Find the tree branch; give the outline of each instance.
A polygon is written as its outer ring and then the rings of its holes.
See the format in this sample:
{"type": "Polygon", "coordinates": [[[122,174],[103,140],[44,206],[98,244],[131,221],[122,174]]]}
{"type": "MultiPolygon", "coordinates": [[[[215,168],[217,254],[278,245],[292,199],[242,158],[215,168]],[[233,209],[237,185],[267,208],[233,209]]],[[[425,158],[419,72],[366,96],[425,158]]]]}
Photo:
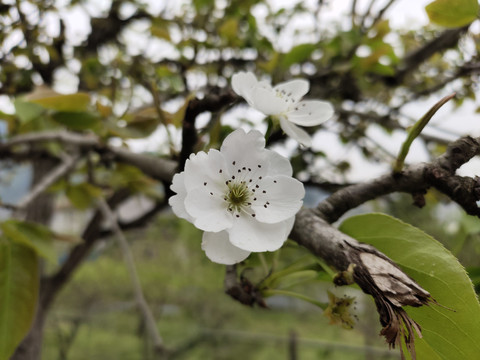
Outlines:
{"type": "Polygon", "coordinates": [[[134,153],[125,148],[117,147],[105,144],[96,136],[92,134],[80,134],[62,130],[60,131],[47,131],[36,133],[32,133],[25,135],[20,135],[13,137],[7,141],[0,143],[0,153],[8,151],[17,146],[42,142],[54,141],[71,146],[75,146],[84,151],[92,150],[111,160],[115,160],[135,166],[151,177],[161,181],[171,181],[177,165],[176,162],[166,159],[144,154],[134,153]]]}
{"type": "Polygon", "coordinates": [[[415,70],[425,61],[435,54],[440,53],[457,45],[460,38],[467,32],[469,25],[460,28],[444,30],[439,36],[428,42],[421,47],[411,52],[402,60],[401,65],[397,70],[396,74],[391,79],[393,84],[397,85],[402,83],[406,75],[415,70]]]}
{"type": "Polygon", "coordinates": [[[182,147],[180,155],[179,167],[179,171],[183,170],[185,162],[193,151],[198,140],[197,137],[197,132],[195,128],[195,121],[197,116],[203,112],[209,111],[210,112],[215,112],[220,110],[238,98],[238,96],[231,91],[220,94],[215,94],[215,93],[206,95],[204,99],[198,99],[196,98],[190,101],[187,107],[182,125],[182,147]]]}
{"type": "Polygon", "coordinates": [[[446,153],[430,163],[417,165],[409,167],[399,174],[387,174],[371,181],[346,187],[336,192],[317,206],[316,213],[330,223],[334,222],[347,211],[356,207],[370,200],[395,192],[404,192],[414,194],[423,193],[430,187],[434,187],[462,206],[467,213],[474,216],[480,216],[480,210],[475,202],[480,199],[478,182],[471,178],[456,176],[455,171],[462,165],[467,162],[473,157],[480,154],[480,138],[465,137],[456,141],[449,146],[446,153]]]}
{"type": "MultiPolygon", "coordinates": [[[[101,212],[97,210],[92,217],[89,223],[82,234],[83,242],[75,246],[70,252],[67,258],[57,272],[50,276],[42,279],[42,283],[40,295],[40,301],[42,309],[48,309],[58,293],[69,280],[73,273],[82,262],[100,237],[102,226],[103,216],[101,212]]],[[[108,205],[113,209],[116,207],[130,196],[130,191],[127,189],[121,189],[114,193],[108,200],[108,205]]]]}
{"type": "Polygon", "coordinates": [[[42,178],[42,180],[36,184],[30,192],[24,196],[16,206],[16,210],[13,215],[15,217],[20,217],[22,212],[27,208],[29,204],[33,201],[49,187],[62,177],[72,170],[75,166],[80,157],[79,155],[70,156],[65,154],[63,158],[63,162],[42,178]]]}

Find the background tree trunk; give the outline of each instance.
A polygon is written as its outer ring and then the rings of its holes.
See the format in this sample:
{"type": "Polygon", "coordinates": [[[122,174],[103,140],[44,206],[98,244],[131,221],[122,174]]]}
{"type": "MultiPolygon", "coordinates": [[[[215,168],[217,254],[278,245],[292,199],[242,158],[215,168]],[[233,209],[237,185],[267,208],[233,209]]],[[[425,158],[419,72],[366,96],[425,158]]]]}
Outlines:
{"type": "MultiPolygon", "coordinates": [[[[39,304],[43,303],[39,299],[35,318],[31,330],[16,350],[10,360],[40,360],[42,347],[44,320],[45,322],[46,309],[39,304]]],[[[53,211],[53,196],[47,192],[38,196],[28,207],[26,213],[26,220],[43,224],[48,226],[52,217],[53,211]]],[[[50,159],[40,159],[33,162],[33,176],[32,187],[37,183],[55,167],[56,162],[50,159]]],[[[42,284],[40,284],[40,295],[41,293],[42,284]]],[[[39,265],[43,268],[42,261],[39,265]]],[[[40,274],[42,274],[42,269],[40,269],[40,274]]]]}

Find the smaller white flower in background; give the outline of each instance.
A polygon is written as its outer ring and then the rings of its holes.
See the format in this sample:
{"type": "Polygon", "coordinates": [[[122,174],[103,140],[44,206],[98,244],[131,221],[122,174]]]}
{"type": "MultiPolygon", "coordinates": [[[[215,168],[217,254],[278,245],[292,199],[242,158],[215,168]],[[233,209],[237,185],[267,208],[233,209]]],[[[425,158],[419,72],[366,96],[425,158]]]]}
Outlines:
{"type": "Polygon", "coordinates": [[[240,129],[227,136],[222,145],[220,151],[211,148],[208,153],[202,152],[192,154],[185,164],[185,170],[174,176],[171,188],[176,194],[170,198],[169,202],[175,214],[191,222],[198,228],[204,231],[202,242],[202,248],[210,260],[223,264],[233,264],[244,260],[252,252],[274,251],[280,248],[287,238],[294,224],[295,215],[302,206],[305,192],[302,183],[292,177],[292,167],[287,159],[273,151],[265,149],[265,139],[259,131],[252,131],[246,133],[240,129]]]}
{"type": "Polygon", "coordinates": [[[334,112],[332,105],[328,102],[316,100],[300,100],[309,90],[309,82],[303,79],[295,79],[287,82],[281,83],[273,87],[266,81],[258,81],[254,74],[250,72],[240,72],[233,75],[232,80],[232,87],[235,92],[246,100],[249,105],[267,115],[274,117],[278,119],[281,127],[285,133],[303,145],[309,147],[311,146],[311,139],[307,132],[297,126],[316,126],[329,119],[333,116],[334,112]]]}

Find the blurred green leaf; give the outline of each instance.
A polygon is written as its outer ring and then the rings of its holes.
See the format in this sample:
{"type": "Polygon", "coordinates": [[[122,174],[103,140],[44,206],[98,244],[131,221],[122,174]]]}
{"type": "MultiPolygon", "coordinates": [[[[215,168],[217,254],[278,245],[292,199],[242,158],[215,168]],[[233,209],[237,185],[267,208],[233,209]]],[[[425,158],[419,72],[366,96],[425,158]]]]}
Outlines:
{"type": "Polygon", "coordinates": [[[77,94],[61,95],[48,97],[30,100],[31,103],[38,104],[44,108],[49,109],[60,111],[71,112],[79,112],[88,110],[90,103],[90,96],[85,93],[75,93],[77,94]]]}
{"type": "Polygon", "coordinates": [[[4,238],[0,238],[0,360],[8,360],[18,345],[26,335],[30,328],[35,312],[37,302],[39,285],[38,263],[38,259],[34,251],[30,248],[19,243],[9,241],[4,238]]]}
{"type": "Polygon", "coordinates": [[[426,10],[431,22],[443,26],[452,28],[464,26],[474,21],[477,17],[479,8],[477,0],[436,0],[426,6],[426,10]]]}
{"type": "Polygon", "coordinates": [[[197,11],[203,10],[203,9],[212,7],[214,3],[214,0],[193,0],[193,3],[197,11]]]}
{"type": "Polygon", "coordinates": [[[66,195],[70,201],[75,207],[79,209],[84,210],[92,206],[96,199],[102,195],[101,189],[92,185],[88,183],[79,183],[81,184],[69,185],[66,190],[66,195]]]}
{"type": "Polygon", "coordinates": [[[53,245],[53,232],[44,226],[36,223],[25,222],[11,219],[13,220],[8,220],[0,224],[0,228],[5,236],[9,239],[14,242],[30,248],[36,252],[40,256],[48,260],[53,263],[57,263],[57,257],[53,245]]]}
{"type": "Polygon", "coordinates": [[[417,308],[405,307],[408,314],[422,327],[423,339],[415,339],[415,346],[418,359],[447,359],[451,360],[476,359],[480,351],[480,306],[470,280],[463,267],[454,256],[437,241],[419,229],[392,217],[382,214],[367,214],[349,218],[342,223],[340,230],[360,241],[374,246],[392,259],[410,276],[429,292],[438,303],[453,310],[450,310],[434,304],[417,308]]]}
{"type": "Polygon", "coordinates": [[[80,130],[91,129],[98,125],[100,121],[99,117],[89,112],[60,111],[52,114],[52,119],[57,122],[68,127],[69,128],[75,130],[80,130]]]}
{"type": "Polygon", "coordinates": [[[229,44],[233,44],[237,42],[238,38],[238,20],[239,19],[231,17],[233,18],[227,18],[218,29],[220,36],[227,40],[228,45],[229,44]]]}
{"type": "Polygon", "coordinates": [[[29,102],[19,99],[15,99],[14,104],[15,110],[18,117],[22,123],[26,123],[30,121],[39,117],[46,110],[42,106],[29,102]]]}
{"type": "Polygon", "coordinates": [[[280,63],[283,68],[287,68],[294,64],[303,62],[308,60],[313,51],[319,48],[317,44],[308,43],[304,43],[293,47],[288,53],[284,54],[282,58],[280,63]]]}
{"type": "Polygon", "coordinates": [[[153,24],[152,25],[150,28],[150,31],[152,35],[158,38],[163,39],[169,41],[171,40],[170,35],[168,28],[169,27],[153,24]]]}

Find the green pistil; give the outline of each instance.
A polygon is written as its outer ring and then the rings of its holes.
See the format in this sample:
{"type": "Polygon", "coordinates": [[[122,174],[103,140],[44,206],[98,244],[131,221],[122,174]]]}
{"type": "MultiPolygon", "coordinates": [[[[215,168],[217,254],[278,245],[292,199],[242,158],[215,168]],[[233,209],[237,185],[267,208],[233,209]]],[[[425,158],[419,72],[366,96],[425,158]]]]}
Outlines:
{"type": "Polygon", "coordinates": [[[240,183],[235,183],[229,182],[228,185],[229,191],[226,196],[226,200],[229,204],[229,208],[238,212],[239,212],[242,206],[248,204],[249,198],[250,198],[250,194],[249,190],[247,186],[244,182],[240,183]]]}

